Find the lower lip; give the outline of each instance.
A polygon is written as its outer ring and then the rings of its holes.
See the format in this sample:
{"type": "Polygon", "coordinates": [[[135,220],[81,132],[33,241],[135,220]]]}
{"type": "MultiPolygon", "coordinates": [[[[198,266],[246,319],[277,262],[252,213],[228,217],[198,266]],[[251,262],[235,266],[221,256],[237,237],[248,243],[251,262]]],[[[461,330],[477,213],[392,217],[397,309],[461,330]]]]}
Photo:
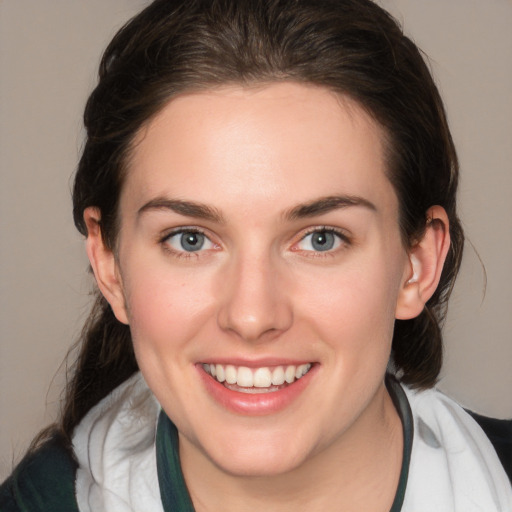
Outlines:
{"type": "Polygon", "coordinates": [[[311,369],[304,376],[285,387],[276,391],[261,393],[247,393],[230,390],[213,378],[203,370],[202,365],[197,365],[197,369],[202,380],[208,392],[215,400],[218,403],[227,409],[238,414],[259,416],[272,414],[280,411],[284,409],[289,405],[303,392],[310,382],[316,372],[318,365],[313,365],[311,369]]]}

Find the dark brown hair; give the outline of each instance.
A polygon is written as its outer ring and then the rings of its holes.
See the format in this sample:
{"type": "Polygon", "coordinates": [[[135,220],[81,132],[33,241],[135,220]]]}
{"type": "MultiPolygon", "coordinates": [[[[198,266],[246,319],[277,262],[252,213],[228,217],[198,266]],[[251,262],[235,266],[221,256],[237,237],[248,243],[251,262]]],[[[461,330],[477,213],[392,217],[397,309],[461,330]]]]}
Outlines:
{"type": "MultiPolygon", "coordinates": [[[[101,227],[104,240],[114,250],[118,225],[118,202],[134,138],[140,129],[176,94],[230,84],[254,85],[282,81],[316,84],[353,98],[383,127],[387,140],[388,174],[399,198],[401,232],[405,244],[410,246],[421,237],[427,224],[426,211],[431,205],[441,205],[447,212],[450,223],[451,246],[438,289],[417,319],[396,322],[393,340],[393,359],[402,381],[417,387],[431,387],[438,377],[442,360],[441,324],[445,315],[446,303],[460,264],[463,244],[463,234],[456,212],[458,162],[440,96],[420,52],[388,13],[369,0],[156,0],[120,30],[105,51],[100,67],[98,84],[88,100],[84,117],[87,137],[77,172],[73,192],[75,225],[83,235],[87,235],[83,217],[85,207],[96,206],[101,210],[101,227]]],[[[62,422],[63,430],[68,436],[87,411],[114,388],[137,370],[129,328],[117,321],[105,300],[99,296],[82,336],[81,349],[69,387],[62,422]]]]}

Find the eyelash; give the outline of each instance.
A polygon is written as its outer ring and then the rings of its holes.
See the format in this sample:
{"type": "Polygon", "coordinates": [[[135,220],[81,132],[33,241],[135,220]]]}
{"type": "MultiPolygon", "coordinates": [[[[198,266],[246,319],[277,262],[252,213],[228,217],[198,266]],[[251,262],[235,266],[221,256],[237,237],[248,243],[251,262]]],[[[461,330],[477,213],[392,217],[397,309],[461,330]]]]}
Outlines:
{"type": "MultiPolygon", "coordinates": [[[[298,241],[294,243],[291,250],[295,252],[309,253],[308,257],[330,257],[335,256],[338,252],[350,246],[352,242],[350,237],[342,230],[326,226],[317,226],[309,229],[301,235],[298,241]],[[325,233],[335,235],[339,240],[340,246],[324,251],[306,250],[295,247],[306,239],[310,235],[315,233],[325,233]]],[[[208,242],[214,246],[220,247],[212,241],[205,231],[197,227],[180,227],[166,234],[158,241],[165,251],[177,258],[188,258],[199,257],[199,253],[204,252],[202,247],[196,251],[177,250],[170,246],[169,241],[172,237],[182,234],[198,234],[203,235],[208,242]]]]}
{"type": "Polygon", "coordinates": [[[205,231],[199,228],[195,227],[181,227],[171,231],[163,236],[159,241],[165,251],[169,253],[173,256],[177,258],[188,258],[199,257],[198,253],[203,252],[202,248],[196,251],[192,251],[180,250],[175,249],[170,246],[169,242],[172,237],[182,234],[199,234],[204,236],[207,241],[213,245],[216,245],[210,238],[205,231]]]}
{"type": "Polygon", "coordinates": [[[342,230],[327,226],[316,226],[307,230],[301,235],[299,240],[292,246],[295,247],[306,239],[310,235],[316,233],[325,233],[332,234],[338,238],[341,246],[324,251],[304,250],[298,248],[292,249],[296,252],[310,253],[308,257],[318,258],[319,257],[333,257],[341,250],[345,249],[352,244],[351,238],[342,230]]]}

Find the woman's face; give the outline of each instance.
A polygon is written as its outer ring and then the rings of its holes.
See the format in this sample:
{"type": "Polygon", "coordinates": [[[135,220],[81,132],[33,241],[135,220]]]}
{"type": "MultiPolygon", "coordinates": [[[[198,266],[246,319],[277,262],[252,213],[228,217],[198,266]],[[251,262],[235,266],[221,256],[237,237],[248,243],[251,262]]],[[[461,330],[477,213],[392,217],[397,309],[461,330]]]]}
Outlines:
{"type": "Polygon", "coordinates": [[[180,432],[182,456],[193,453],[230,473],[250,475],[277,474],[287,471],[342,443],[360,425],[380,419],[386,395],[383,382],[401,290],[410,275],[410,264],[399,233],[397,197],[385,173],[382,131],[356,103],[319,87],[285,83],[256,88],[231,87],[174,98],[139,134],[121,197],[118,266],[126,308],[126,318],[132,333],[137,360],[146,381],[180,432]]]}

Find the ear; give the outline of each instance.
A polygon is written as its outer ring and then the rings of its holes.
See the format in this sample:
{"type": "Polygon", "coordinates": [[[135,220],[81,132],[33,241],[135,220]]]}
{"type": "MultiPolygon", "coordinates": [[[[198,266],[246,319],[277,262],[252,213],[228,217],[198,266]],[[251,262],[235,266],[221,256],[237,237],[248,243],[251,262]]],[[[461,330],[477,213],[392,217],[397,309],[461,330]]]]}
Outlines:
{"type": "Polygon", "coordinates": [[[101,228],[101,213],[99,209],[95,207],[87,207],[84,212],[84,220],[88,231],[86,243],[86,251],[99,288],[101,292],[110,305],[117,319],[124,324],[128,324],[128,317],[121,278],[116,259],[113,251],[105,245],[102,235],[101,228]]]}
{"type": "Polygon", "coordinates": [[[450,246],[449,223],[448,217],[444,209],[440,206],[433,206],[427,212],[427,226],[423,237],[408,251],[409,263],[405,270],[396,308],[395,318],[404,320],[414,318],[422,312],[426,303],[434,293],[439,283],[445,260],[450,246]]]}

